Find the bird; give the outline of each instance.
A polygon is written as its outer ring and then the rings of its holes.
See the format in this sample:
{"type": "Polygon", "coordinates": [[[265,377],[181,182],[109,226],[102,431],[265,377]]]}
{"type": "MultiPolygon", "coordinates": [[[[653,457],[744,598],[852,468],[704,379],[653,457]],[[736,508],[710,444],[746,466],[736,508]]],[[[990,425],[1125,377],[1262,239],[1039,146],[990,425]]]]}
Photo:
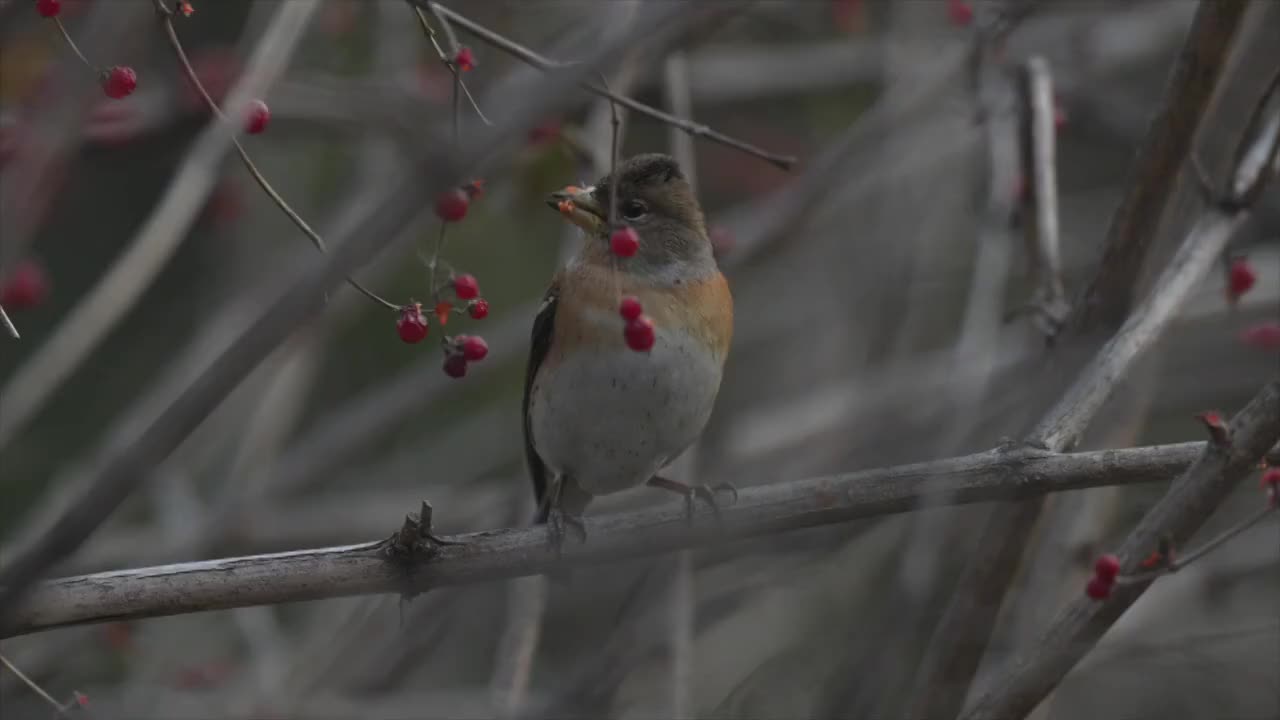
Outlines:
{"type": "Polygon", "coordinates": [[[546,202],[585,232],[585,245],[552,279],[533,321],[523,398],[525,457],[538,506],[534,524],[547,524],[552,542],[559,548],[568,528],[587,541],[582,515],[593,497],[647,485],[683,495],[690,523],[694,517],[694,497],[702,498],[718,513],[716,491],[737,492],[730,484],[689,485],[662,477],[659,472],[692,445],[702,433],[714,407],[733,335],[733,300],[729,287],[714,258],[702,209],[687,178],[673,157],[656,153],[631,156],[590,187],[568,186],[549,195],[546,202]],[[646,352],[632,349],[625,338],[619,301],[628,295],[638,299],[654,327],[654,343],[646,352]],[[639,236],[639,248],[632,257],[620,257],[611,250],[611,234],[623,224],[639,236]],[[617,224],[609,224],[610,206],[615,207],[617,224]]]}

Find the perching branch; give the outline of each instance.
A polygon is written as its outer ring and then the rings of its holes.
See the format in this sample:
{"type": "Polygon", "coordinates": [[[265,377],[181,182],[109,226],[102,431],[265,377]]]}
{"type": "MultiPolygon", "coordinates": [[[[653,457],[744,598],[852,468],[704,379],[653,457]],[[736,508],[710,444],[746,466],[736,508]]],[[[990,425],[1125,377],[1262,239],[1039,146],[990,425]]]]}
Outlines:
{"type": "MultiPolygon", "coordinates": [[[[797,157],[773,153],[741,140],[723,134],[704,125],[685,120],[625,96],[614,93],[602,85],[591,81],[582,81],[581,87],[594,94],[612,101],[642,115],[679,129],[691,135],[733,148],[764,160],[784,170],[790,169],[797,161],[797,157]]],[[[551,60],[437,3],[426,0],[408,0],[417,6],[425,8],[434,14],[461,27],[492,46],[507,53],[521,61],[543,71],[554,71],[573,67],[578,64],[551,60]]]]}
{"type": "MultiPolygon", "coordinates": [[[[1174,483],[1167,494],[1151,509],[1122,545],[1118,554],[1124,574],[1132,573],[1162,537],[1169,537],[1176,545],[1188,541],[1243,477],[1255,470],[1259,460],[1280,437],[1280,379],[1273,379],[1230,423],[1230,445],[1208,444],[1196,462],[1174,483]]],[[[1063,676],[1083,658],[1118,618],[1151,586],[1152,578],[1132,583],[1118,584],[1108,600],[1097,601],[1081,596],[1064,608],[1030,650],[1015,657],[962,717],[966,720],[1002,720],[1025,717],[1059,683],[1063,676]]]]}
{"type": "Polygon", "coordinates": [[[614,60],[626,44],[645,34],[675,30],[684,21],[679,4],[661,3],[643,11],[632,32],[597,43],[589,54],[592,62],[546,79],[512,104],[503,127],[470,138],[459,150],[434,149],[387,195],[368,208],[358,226],[350,229],[351,239],[307,264],[298,277],[289,282],[281,296],[147,427],[135,436],[122,438],[107,450],[86,492],[59,518],[44,536],[0,571],[0,623],[11,628],[12,615],[23,594],[49,568],[76,549],[136,487],[154,465],[169,455],[248,374],[284,339],[315,316],[315,309],[327,290],[392,243],[399,228],[420,211],[422,196],[433,196],[459,183],[464,174],[495,162],[500,151],[511,146],[524,127],[558,107],[570,90],[598,65],[614,60]]]}
{"type": "Polygon", "coordinates": [[[743,489],[736,504],[720,509],[719,521],[707,510],[688,523],[682,503],[642,511],[586,518],[590,542],[565,544],[560,554],[546,542],[545,528],[502,529],[454,536],[431,557],[407,566],[388,560],[380,542],[101,573],[51,580],[38,585],[18,608],[2,633],[5,637],[73,624],[150,617],[254,605],[376,593],[421,592],[431,588],[555,571],[574,566],[663,553],[747,537],[902,512],[946,502],[955,505],[1037,497],[1049,493],[1093,487],[1163,481],[1185,469],[1203,451],[1204,442],[1063,455],[1026,448],[1002,449],[937,461],[792,481],[743,489]]]}

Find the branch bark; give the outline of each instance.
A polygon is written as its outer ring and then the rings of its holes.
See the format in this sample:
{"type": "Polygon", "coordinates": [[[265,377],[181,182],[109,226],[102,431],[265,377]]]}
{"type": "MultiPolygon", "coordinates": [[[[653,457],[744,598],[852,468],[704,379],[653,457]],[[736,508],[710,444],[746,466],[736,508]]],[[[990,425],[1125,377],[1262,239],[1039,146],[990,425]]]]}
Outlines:
{"type": "Polygon", "coordinates": [[[1079,304],[1073,322],[1083,328],[1098,324],[1122,322],[1132,302],[1132,293],[1144,260],[1156,234],[1165,206],[1213,96],[1249,4],[1246,0],[1202,0],[1171,77],[1162,107],[1154,119],[1138,155],[1134,177],[1125,196],[1112,219],[1102,250],[1098,271],[1079,304]]]}
{"type": "Polygon", "coordinates": [[[648,9],[625,38],[611,32],[595,44],[585,63],[552,76],[511,103],[506,122],[498,129],[478,134],[453,153],[436,148],[393,191],[367,209],[358,228],[349,228],[351,240],[335,247],[329,255],[312,260],[276,302],[261,315],[218,359],[137,436],[127,437],[108,450],[88,491],[30,548],[0,572],[0,620],[6,628],[22,593],[48,568],[78,547],[135,488],[149,468],[168,455],[277,344],[312,317],[326,292],[353,269],[368,262],[396,238],[398,230],[420,210],[422,197],[432,197],[462,182],[465,171],[482,170],[513,144],[518,134],[557,105],[583,78],[614,58],[636,37],[672,29],[683,7],[665,2],[648,9]]]}
{"type": "MultiPolygon", "coordinates": [[[[1159,503],[1151,509],[1120,547],[1123,574],[1136,572],[1145,557],[1167,536],[1176,547],[1187,542],[1234,488],[1245,477],[1256,469],[1258,462],[1280,436],[1280,377],[1269,382],[1231,422],[1229,446],[1210,445],[1173,485],[1159,503]]],[[[1027,716],[1077,662],[1087,654],[1107,630],[1148,589],[1154,580],[1146,580],[1117,586],[1110,599],[1100,602],[1081,596],[1064,608],[1039,640],[1031,646],[1033,650],[1014,659],[988,692],[979,697],[961,720],[1002,720],[1027,716]]]]}
{"type": "MultiPolygon", "coordinates": [[[[744,489],[737,503],[721,510],[719,522],[707,511],[688,524],[682,503],[633,513],[588,517],[590,543],[567,543],[560,558],[546,540],[544,528],[501,529],[456,536],[433,557],[408,566],[387,560],[382,542],[160,566],[55,579],[38,585],[3,630],[4,637],[79,623],[170,615],[253,605],[377,593],[419,592],[436,587],[523,576],[628,557],[645,556],[743,538],[936,506],[943,497],[949,505],[1021,499],[1067,490],[1165,480],[1186,468],[1205,447],[1201,442],[1065,455],[1025,448],[1001,449],[938,461],[806,479],[744,489]]],[[[342,275],[334,271],[329,277],[336,283],[342,275]]]]}

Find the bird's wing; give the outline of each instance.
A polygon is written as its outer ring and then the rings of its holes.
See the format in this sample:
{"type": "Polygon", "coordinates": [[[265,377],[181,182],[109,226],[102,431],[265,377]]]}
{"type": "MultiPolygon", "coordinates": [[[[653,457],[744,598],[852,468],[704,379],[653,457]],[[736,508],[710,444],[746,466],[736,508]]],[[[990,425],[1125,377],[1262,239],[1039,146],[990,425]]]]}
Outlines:
{"type": "Polygon", "coordinates": [[[535,317],[531,335],[531,345],[527,364],[523,400],[523,434],[526,463],[531,477],[538,509],[535,522],[541,523],[546,521],[549,508],[546,497],[548,481],[548,469],[537,452],[533,442],[530,412],[531,393],[537,372],[548,354],[554,331],[554,323],[559,294],[559,282],[554,280],[544,295],[542,303],[535,317]]]}

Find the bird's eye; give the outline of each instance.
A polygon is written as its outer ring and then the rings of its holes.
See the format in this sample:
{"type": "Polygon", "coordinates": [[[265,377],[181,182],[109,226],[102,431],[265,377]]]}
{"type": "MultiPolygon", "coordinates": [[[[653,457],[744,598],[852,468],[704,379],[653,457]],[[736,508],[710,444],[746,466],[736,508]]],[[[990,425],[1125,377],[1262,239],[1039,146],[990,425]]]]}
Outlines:
{"type": "Polygon", "coordinates": [[[647,207],[643,202],[636,200],[628,200],[622,204],[621,211],[624,217],[629,220],[636,220],[644,216],[647,212],[647,207]]]}

